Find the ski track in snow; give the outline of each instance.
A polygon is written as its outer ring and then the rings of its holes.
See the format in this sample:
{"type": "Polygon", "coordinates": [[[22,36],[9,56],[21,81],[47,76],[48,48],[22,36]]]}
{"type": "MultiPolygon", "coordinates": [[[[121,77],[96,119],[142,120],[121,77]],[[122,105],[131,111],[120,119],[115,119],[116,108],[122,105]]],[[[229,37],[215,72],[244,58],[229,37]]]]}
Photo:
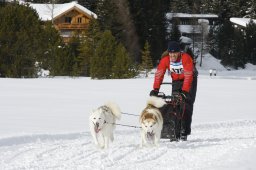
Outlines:
{"type": "Polygon", "coordinates": [[[224,164],[232,164],[234,160],[232,157],[236,156],[248,149],[256,149],[256,120],[248,121],[246,120],[237,121],[210,123],[194,125],[192,128],[192,134],[186,142],[173,142],[171,143],[167,140],[161,139],[159,147],[139,147],[140,141],[140,134],[138,129],[133,129],[125,131],[116,131],[114,135],[115,139],[113,143],[110,143],[110,148],[106,150],[102,150],[95,147],[89,132],[63,134],[43,135],[18,136],[0,139],[0,169],[6,170],[49,169],[69,170],[72,169],[86,170],[93,169],[147,169],[155,169],[156,166],[160,169],[221,169],[224,164]]]}

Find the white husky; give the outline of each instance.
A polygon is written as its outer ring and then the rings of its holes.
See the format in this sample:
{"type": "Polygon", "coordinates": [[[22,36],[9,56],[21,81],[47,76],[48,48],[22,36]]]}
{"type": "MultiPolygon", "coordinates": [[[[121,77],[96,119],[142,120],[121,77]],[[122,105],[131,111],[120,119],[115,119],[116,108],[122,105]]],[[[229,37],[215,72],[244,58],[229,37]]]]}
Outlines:
{"type": "Polygon", "coordinates": [[[97,146],[103,149],[104,148],[108,148],[109,144],[109,140],[113,141],[114,139],[113,132],[115,128],[115,125],[116,119],[120,119],[121,115],[121,113],[120,109],[117,104],[116,104],[112,102],[109,102],[102,106],[101,106],[92,112],[90,115],[89,121],[90,129],[92,136],[96,145],[97,146]]]}
{"type": "Polygon", "coordinates": [[[148,146],[149,142],[151,142],[155,145],[158,146],[161,135],[161,131],[163,126],[163,120],[161,112],[160,113],[159,108],[163,107],[166,103],[163,99],[156,97],[150,97],[148,101],[147,100],[147,105],[145,109],[142,112],[140,116],[140,123],[142,127],[141,132],[141,147],[144,145],[148,146]]]}

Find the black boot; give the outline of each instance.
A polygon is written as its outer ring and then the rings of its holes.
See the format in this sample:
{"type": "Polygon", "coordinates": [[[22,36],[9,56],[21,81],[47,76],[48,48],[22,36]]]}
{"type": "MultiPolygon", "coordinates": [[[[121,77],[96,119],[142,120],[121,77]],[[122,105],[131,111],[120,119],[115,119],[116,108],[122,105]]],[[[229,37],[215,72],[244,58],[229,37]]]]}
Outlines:
{"type": "Polygon", "coordinates": [[[180,139],[183,141],[187,141],[187,135],[188,135],[186,131],[186,124],[185,120],[182,120],[181,123],[181,128],[180,139]]]}
{"type": "Polygon", "coordinates": [[[165,139],[169,139],[170,137],[170,127],[169,123],[164,123],[163,126],[163,128],[161,132],[161,138],[165,139]]]}

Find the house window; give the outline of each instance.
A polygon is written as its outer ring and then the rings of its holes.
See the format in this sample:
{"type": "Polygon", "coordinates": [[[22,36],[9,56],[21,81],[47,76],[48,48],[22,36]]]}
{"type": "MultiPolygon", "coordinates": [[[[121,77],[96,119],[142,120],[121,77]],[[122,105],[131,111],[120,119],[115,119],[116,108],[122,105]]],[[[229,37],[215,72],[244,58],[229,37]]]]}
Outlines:
{"type": "Polygon", "coordinates": [[[77,21],[78,23],[82,23],[82,18],[80,17],[76,19],[78,20],[77,21]]]}
{"type": "Polygon", "coordinates": [[[190,25],[190,23],[188,19],[182,19],[181,21],[181,25],[190,25]]]}
{"type": "Polygon", "coordinates": [[[65,17],[65,23],[71,23],[72,18],[70,17],[65,17]]]}

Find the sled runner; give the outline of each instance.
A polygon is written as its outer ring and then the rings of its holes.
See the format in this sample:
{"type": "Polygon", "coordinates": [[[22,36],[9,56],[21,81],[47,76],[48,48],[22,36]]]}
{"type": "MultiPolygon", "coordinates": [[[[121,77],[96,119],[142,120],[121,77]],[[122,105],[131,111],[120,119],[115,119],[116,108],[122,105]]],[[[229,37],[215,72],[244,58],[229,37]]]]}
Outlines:
{"type": "Polygon", "coordinates": [[[171,95],[165,95],[164,93],[160,92],[158,93],[158,97],[159,97],[163,98],[166,102],[167,104],[163,107],[160,110],[162,114],[163,120],[163,128],[161,132],[161,138],[166,139],[170,139],[170,141],[174,141],[185,140],[187,139],[186,136],[182,135],[185,133],[185,125],[183,119],[185,107],[185,103],[181,98],[179,94],[180,93],[174,93],[170,96],[171,95]]]}

